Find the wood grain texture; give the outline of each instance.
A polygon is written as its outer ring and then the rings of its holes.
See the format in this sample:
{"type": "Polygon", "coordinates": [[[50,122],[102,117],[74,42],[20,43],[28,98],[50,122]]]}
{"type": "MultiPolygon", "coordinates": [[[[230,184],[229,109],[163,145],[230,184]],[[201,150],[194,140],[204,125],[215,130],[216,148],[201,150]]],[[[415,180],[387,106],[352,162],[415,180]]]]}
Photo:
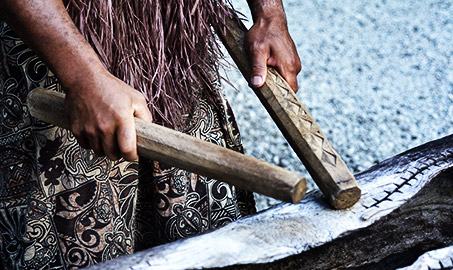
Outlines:
{"type": "Polygon", "coordinates": [[[398,270],[411,270],[418,269],[420,270],[425,269],[436,270],[449,269],[453,269],[453,245],[447,247],[439,249],[433,250],[427,252],[421,256],[411,265],[407,266],[403,268],[399,268],[398,270]]]}
{"type": "MultiPolygon", "coordinates": [[[[274,68],[268,68],[267,79],[263,87],[254,90],[256,94],[275,122],[316,183],[333,207],[337,209],[343,209],[351,206],[359,200],[361,193],[360,189],[352,173],[324,135],[313,118],[281,75],[274,68]]],[[[250,64],[243,46],[244,39],[247,29],[240,21],[228,20],[226,29],[219,30],[218,33],[231,56],[246,79],[250,78],[250,64]]]]}
{"type": "MultiPolygon", "coordinates": [[[[453,244],[453,170],[449,169],[439,174],[423,187],[422,191],[415,195],[403,205],[366,228],[348,232],[334,240],[300,254],[291,256],[284,259],[262,264],[243,265],[225,268],[231,270],[250,270],[273,269],[285,270],[296,269],[305,270],[340,269],[394,269],[410,265],[427,251],[447,247],[453,244]]],[[[439,261],[449,261],[449,254],[443,254],[439,261]]],[[[433,269],[443,269],[437,263],[438,267],[433,269]]],[[[430,269],[426,266],[418,269],[430,269]]]]}
{"type": "MultiPolygon", "coordinates": [[[[283,203],[269,209],[236,221],[214,231],[194,237],[159,246],[94,266],[89,270],[102,269],[207,269],[216,268],[257,270],[269,269],[393,269],[410,265],[425,252],[453,245],[453,135],[417,147],[384,161],[357,175],[357,180],[361,185],[363,194],[359,202],[347,210],[338,210],[326,208],[327,204],[320,191],[316,190],[309,192],[302,202],[298,204],[283,203]]],[[[437,259],[443,262],[451,258],[442,256],[437,259]]]]}
{"type": "MultiPolygon", "coordinates": [[[[143,157],[165,163],[212,178],[217,179],[236,186],[271,197],[288,202],[297,203],[304,197],[306,190],[306,179],[302,176],[282,168],[202,140],[155,124],[136,119],[137,142],[139,155],[143,157]]],[[[39,119],[67,129],[69,125],[64,109],[64,94],[42,89],[35,89],[28,95],[28,104],[32,116],[39,119]]]]}

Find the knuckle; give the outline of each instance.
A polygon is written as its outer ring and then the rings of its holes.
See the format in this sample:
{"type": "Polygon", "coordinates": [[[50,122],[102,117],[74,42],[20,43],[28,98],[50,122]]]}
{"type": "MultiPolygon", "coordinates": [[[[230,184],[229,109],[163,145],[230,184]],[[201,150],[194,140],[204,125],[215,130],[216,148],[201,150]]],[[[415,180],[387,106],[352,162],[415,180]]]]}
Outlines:
{"type": "Polygon", "coordinates": [[[129,99],[133,102],[135,102],[141,99],[142,97],[142,93],[137,90],[132,89],[127,92],[127,94],[129,99]]]}
{"type": "Polygon", "coordinates": [[[256,71],[258,70],[262,70],[266,68],[266,66],[261,63],[253,63],[251,67],[252,69],[252,70],[256,71]]]}
{"type": "Polygon", "coordinates": [[[115,115],[116,126],[121,126],[128,122],[133,115],[129,113],[123,113],[115,115]]]}
{"type": "Polygon", "coordinates": [[[82,136],[82,130],[79,125],[72,124],[74,125],[71,125],[70,129],[74,136],[77,138],[82,136]]]}
{"type": "Polygon", "coordinates": [[[249,44],[249,49],[250,51],[255,53],[256,54],[261,54],[265,52],[266,47],[264,43],[260,42],[253,42],[249,44]]]}
{"type": "Polygon", "coordinates": [[[99,121],[97,125],[97,129],[102,135],[106,135],[106,134],[110,133],[110,131],[114,128],[112,124],[110,122],[106,121],[99,121]]]}
{"type": "Polygon", "coordinates": [[[263,48],[265,43],[265,39],[261,36],[256,34],[254,31],[251,30],[246,34],[244,42],[245,47],[249,49],[250,50],[254,50],[258,49],[258,50],[263,48]]]}
{"type": "Polygon", "coordinates": [[[244,42],[246,45],[250,44],[254,39],[255,35],[253,27],[247,31],[245,35],[244,42]]]}
{"type": "Polygon", "coordinates": [[[301,67],[300,63],[295,61],[291,61],[286,67],[286,71],[287,73],[295,76],[301,71],[301,67]]]}
{"type": "Polygon", "coordinates": [[[83,132],[87,137],[91,138],[96,137],[97,133],[96,129],[92,127],[86,127],[83,131],[83,132]]]}
{"type": "Polygon", "coordinates": [[[103,123],[102,121],[98,123],[96,128],[101,134],[105,134],[106,133],[108,129],[108,125],[104,122],[103,123]]]}

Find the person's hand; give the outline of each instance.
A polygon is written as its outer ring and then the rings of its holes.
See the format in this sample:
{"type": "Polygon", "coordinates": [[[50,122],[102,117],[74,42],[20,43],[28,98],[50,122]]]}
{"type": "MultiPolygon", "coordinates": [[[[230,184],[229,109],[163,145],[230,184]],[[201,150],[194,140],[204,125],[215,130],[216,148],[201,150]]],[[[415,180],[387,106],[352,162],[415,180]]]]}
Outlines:
{"type": "Polygon", "coordinates": [[[152,121],[151,116],[143,95],[112,75],[106,70],[94,51],[78,30],[67,12],[62,0],[33,0],[25,1],[5,0],[0,2],[0,15],[40,57],[55,74],[66,92],[65,108],[69,113],[69,119],[71,126],[71,130],[82,147],[93,149],[98,156],[108,156],[111,160],[116,160],[122,157],[131,161],[137,159],[136,138],[134,116],[146,121],[152,121]]]}
{"type": "Polygon", "coordinates": [[[285,14],[273,13],[267,13],[260,16],[256,16],[255,23],[247,33],[245,40],[245,47],[250,57],[251,63],[251,68],[250,85],[255,88],[261,87],[265,83],[267,72],[267,66],[274,66],[286,80],[292,89],[296,92],[298,88],[297,75],[301,69],[301,63],[295,45],[288,32],[285,14]]]}
{"type": "Polygon", "coordinates": [[[105,71],[92,80],[88,78],[79,84],[66,87],[65,109],[69,114],[69,120],[71,124],[71,130],[82,147],[93,149],[96,155],[101,156],[105,155],[113,160],[117,160],[122,157],[127,160],[132,161],[137,159],[136,137],[134,117],[140,118],[146,121],[151,121],[151,115],[148,109],[145,99],[141,93],[129,86],[106,71],[105,71]]]}

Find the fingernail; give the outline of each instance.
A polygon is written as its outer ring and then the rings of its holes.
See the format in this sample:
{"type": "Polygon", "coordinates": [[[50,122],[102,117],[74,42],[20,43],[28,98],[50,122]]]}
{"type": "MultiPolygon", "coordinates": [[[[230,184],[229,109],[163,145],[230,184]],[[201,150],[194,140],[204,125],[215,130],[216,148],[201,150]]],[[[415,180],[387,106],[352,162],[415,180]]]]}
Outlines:
{"type": "Polygon", "coordinates": [[[261,85],[263,82],[263,80],[261,76],[253,76],[251,80],[252,85],[257,86],[261,85]]]}

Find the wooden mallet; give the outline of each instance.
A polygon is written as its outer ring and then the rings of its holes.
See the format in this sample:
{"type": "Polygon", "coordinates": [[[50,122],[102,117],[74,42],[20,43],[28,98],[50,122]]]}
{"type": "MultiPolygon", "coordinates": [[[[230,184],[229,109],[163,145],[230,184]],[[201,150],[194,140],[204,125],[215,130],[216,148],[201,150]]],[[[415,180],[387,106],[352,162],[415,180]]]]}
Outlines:
{"type": "MultiPolygon", "coordinates": [[[[212,178],[220,180],[239,187],[287,202],[297,203],[304,197],[306,190],[306,179],[302,176],[282,168],[202,140],[162,126],[141,120],[136,118],[137,147],[140,156],[161,162],[212,178]]],[[[64,107],[65,94],[45,89],[34,89],[28,96],[27,102],[32,116],[39,119],[63,128],[69,129],[69,122],[64,107]]]]}
{"type": "MultiPolygon", "coordinates": [[[[351,206],[359,200],[361,191],[352,173],[321,131],[316,122],[281,75],[274,68],[268,68],[267,79],[264,85],[258,89],[253,89],[256,94],[275,122],[316,183],[333,207],[337,209],[343,209],[351,206]]],[[[251,69],[249,60],[243,46],[247,29],[240,20],[226,19],[226,29],[216,29],[218,34],[232,58],[246,79],[250,78],[251,69]]]]}

